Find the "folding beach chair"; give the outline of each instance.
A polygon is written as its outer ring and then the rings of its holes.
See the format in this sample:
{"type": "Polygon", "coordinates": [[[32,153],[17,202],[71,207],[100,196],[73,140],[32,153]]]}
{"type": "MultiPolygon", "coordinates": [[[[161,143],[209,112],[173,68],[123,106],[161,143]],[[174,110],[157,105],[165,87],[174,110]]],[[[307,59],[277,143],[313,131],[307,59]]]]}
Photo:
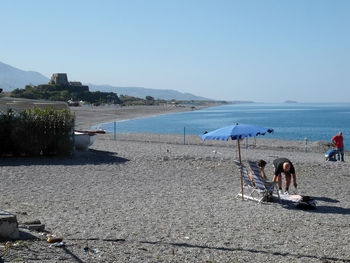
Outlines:
{"type": "MultiPolygon", "coordinates": [[[[265,190],[262,191],[260,188],[256,187],[252,181],[250,180],[248,171],[244,165],[243,164],[241,165],[238,161],[234,160],[240,171],[242,171],[243,185],[244,190],[243,191],[243,197],[246,199],[256,201],[260,203],[261,202],[262,202],[265,197],[264,194],[265,190]]],[[[241,197],[242,196],[242,192],[240,191],[237,195],[237,197],[241,197]]]]}
{"type": "Polygon", "coordinates": [[[242,169],[243,182],[243,186],[246,188],[254,188],[254,186],[252,182],[249,177],[248,172],[246,168],[243,164],[241,165],[238,161],[234,160],[234,161],[236,164],[240,172],[242,169]]]}
{"type": "Polygon", "coordinates": [[[280,200],[280,197],[277,185],[277,182],[272,182],[266,181],[261,178],[260,169],[254,161],[248,161],[248,163],[251,169],[254,183],[255,187],[259,189],[263,195],[262,200],[269,197],[270,196],[277,196],[278,200],[280,200]]]}

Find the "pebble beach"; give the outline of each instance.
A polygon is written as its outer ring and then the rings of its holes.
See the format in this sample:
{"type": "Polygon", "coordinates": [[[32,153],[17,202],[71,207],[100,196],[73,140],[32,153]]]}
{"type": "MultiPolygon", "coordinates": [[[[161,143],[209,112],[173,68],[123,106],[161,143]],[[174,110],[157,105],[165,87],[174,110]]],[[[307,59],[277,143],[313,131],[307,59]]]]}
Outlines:
{"type": "MultiPolygon", "coordinates": [[[[4,252],[0,252],[0,262],[324,262],[350,262],[350,154],[345,152],[345,162],[326,162],[324,156],[329,144],[323,141],[309,142],[307,150],[303,141],[289,141],[258,138],[241,142],[242,161],[264,159],[267,163],[265,170],[269,180],[273,177],[272,161],[279,157],[286,157],[292,161],[296,170],[299,194],[309,196],[317,201],[317,210],[302,210],[289,203],[270,202],[261,204],[236,197],[240,190],[240,173],[233,161],[238,158],[237,141],[202,141],[199,136],[187,136],[185,145],[182,136],[140,133],[122,133],[114,140],[113,134],[98,134],[95,143],[85,152],[76,151],[71,158],[0,158],[0,209],[16,215],[20,226],[27,222],[38,220],[45,225],[45,231],[32,231],[20,228],[22,239],[18,241],[0,242],[4,252]],[[63,239],[63,243],[57,246],[46,242],[46,235],[52,235],[63,239]]],[[[149,116],[194,109],[159,106],[117,108],[105,107],[80,107],[70,109],[76,116],[76,127],[82,130],[103,122],[149,116]]]]}

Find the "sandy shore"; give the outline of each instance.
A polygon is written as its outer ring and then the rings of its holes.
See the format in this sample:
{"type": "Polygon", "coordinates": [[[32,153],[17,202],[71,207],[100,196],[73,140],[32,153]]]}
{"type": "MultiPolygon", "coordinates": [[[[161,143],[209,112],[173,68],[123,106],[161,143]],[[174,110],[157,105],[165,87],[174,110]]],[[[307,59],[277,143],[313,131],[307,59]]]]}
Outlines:
{"type": "MultiPolygon", "coordinates": [[[[345,155],[345,162],[324,162],[324,151],[327,146],[324,142],[311,142],[306,153],[302,142],[261,139],[249,140],[249,148],[242,142],[242,156],[244,160],[265,159],[268,163],[266,170],[269,179],[273,175],[272,162],[276,157],[288,157],[295,165],[300,194],[312,196],[317,202],[317,210],[301,210],[287,204],[274,203],[260,204],[235,198],[240,188],[239,172],[232,161],[237,158],[236,141],[223,142],[211,141],[202,142],[198,136],[187,136],[185,146],[181,135],[133,134],[119,134],[115,142],[111,134],[100,135],[88,152],[76,152],[71,159],[47,158],[1,158],[0,208],[17,215],[19,223],[39,219],[46,227],[46,233],[28,232],[38,239],[11,243],[3,258],[3,262],[268,262],[350,262],[350,204],[349,193],[350,168],[349,155],[345,155]],[[65,247],[51,247],[44,239],[47,233],[54,234],[64,239],[65,247]],[[92,251],[84,253],[84,247],[89,247],[92,251]]],[[[87,128],[94,124],[115,119],[115,114],[103,109],[95,111],[76,111],[79,128],[87,128]]],[[[125,119],[145,114],[141,112],[125,113],[125,119]]]]}
{"type": "Polygon", "coordinates": [[[71,112],[75,115],[75,125],[77,129],[89,129],[93,126],[99,124],[107,122],[117,121],[131,119],[157,115],[196,110],[211,106],[216,106],[221,104],[215,103],[214,102],[206,105],[198,105],[194,106],[190,105],[176,105],[168,104],[149,106],[127,106],[121,107],[117,105],[105,106],[90,106],[74,107],[70,107],[71,112]]]}

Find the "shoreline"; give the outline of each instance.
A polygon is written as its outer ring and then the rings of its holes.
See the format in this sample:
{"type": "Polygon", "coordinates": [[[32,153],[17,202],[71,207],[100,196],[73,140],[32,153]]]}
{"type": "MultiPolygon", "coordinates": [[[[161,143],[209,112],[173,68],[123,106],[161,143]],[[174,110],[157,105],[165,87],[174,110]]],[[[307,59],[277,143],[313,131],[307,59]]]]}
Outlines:
{"type": "MultiPolygon", "coordinates": [[[[235,140],[222,141],[216,140],[209,140],[203,141],[199,135],[186,135],[185,138],[183,134],[165,134],[141,132],[137,132],[133,133],[116,133],[116,141],[113,140],[114,133],[108,133],[102,136],[99,136],[98,139],[104,139],[103,137],[116,143],[118,143],[118,141],[143,142],[155,143],[167,145],[169,144],[173,145],[196,146],[205,146],[222,148],[224,149],[229,148],[236,151],[237,145],[237,141],[235,140]]],[[[255,140],[252,136],[248,138],[248,144],[245,138],[240,141],[241,151],[252,150],[272,150],[281,152],[285,151],[305,153],[319,154],[323,158],[325,153],[329,148],[329,143],[325,141],[321,141],[309,142],[306,148],[305,147],[304,141],[291,140],[287,140],[264,138],[264,136],[257,136],[255,140]]],[[[346,150],[344,150],[345,156],[350,156],[350,153],[346,150]]]]}
{"type": "Polygon", "coordinates": [[[169,104],[157,105],[123,106],[123,107],[114,105],[108,106],[91,106],[69,107],[70,111],[75,115],[75,127],[78,129],[88,129],[99,124],[104,123],[116,121],[123,121],[140,118],[144,118],[166,114],[198,110],[211,107],[221,106],[227,104],[218,103],[212,102],[214,103],[208,103],[201,105],[191,106],[193,105],[184,105],[178,106],[169,104]]]}
{"type": "MultiPolygon", "coordinates": [[[[125,121],[133,119],[149,118],[150,117],[174,113],[190,111],[219,106],[226,104],[218,103],[208,103],[208,104],[196,106],[194,110],[190,105],[181,106],[169,105],[171,104],[163,105],[131,106],[126,106],[122,107],[118,106],[92,106],[70,107],[71,112],[76,115],[76,120],[75,124],[76,128],[81,130],[88,129],[103,123],[110,123],[114,121],[125,121]]],[[[265,139],[264,136],[257,136],[256,140],[266,148],[274,148],[278,147],[282,149],[290,147],[295,150],[301,151],[305,151],[305,142],[303,141],[279,139],[265,139]]],[[[306,150],[321,152],[325,153],[330,147],[330,143],[326,141],[319,140],[315,141],[309,141],[306,150]]],[[[248,143],[249,147],[254,147],[253,138],[249,138],[248,143]]],[[[154,135],[153,137],[165,136],[168,134],[149,133],[154,135]]],[[[200,137],[197,135],[186,135],[186,138],[191,138],[200,137]]],[[[242,142],[242,147],[246,147],[244,139],[242,142]]],[[[183,135],[179,134],[174,134],[174,136],[179,136],[183,138],[183,135]]],[[[147,132],[142,132],[138,134],[147,134],[147,132]]],[[[344,150],[347,154],[348,150],[344,150]]],[[[118,133],[118,136],[123,133],[118,133]]]]}

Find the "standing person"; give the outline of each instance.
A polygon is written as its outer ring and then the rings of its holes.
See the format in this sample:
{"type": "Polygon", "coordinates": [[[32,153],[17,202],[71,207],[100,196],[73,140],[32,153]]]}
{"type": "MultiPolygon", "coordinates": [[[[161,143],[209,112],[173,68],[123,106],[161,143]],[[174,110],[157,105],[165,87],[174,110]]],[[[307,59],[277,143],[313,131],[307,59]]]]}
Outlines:
{"type": "Polygon", "coordinates": [[[295,170],[293,165],[289,159],[285,158],[278,158],[273,161],[274,171],[274,175],[273,182],[277,182],[275,181],[278,180],[278,183],[279,191],[282,191],[282,178],[281,173],[283,172],[284,173],[286,178],[285,189],[285,194],[288,194],[290,184],[291,180],[291,177],[293,177],[293,184],[295,188],[296,189],[297,189],[296,176],[295,170]]]}
{"type": "Polygon", "coordinates": [[[340,161],[344,161],[344,150],[343,139],[342,132],[339,132],[338,134],[334,136],[331,140],[335,147],[336,147],[337,153],[337,160],[340,161]]]}

